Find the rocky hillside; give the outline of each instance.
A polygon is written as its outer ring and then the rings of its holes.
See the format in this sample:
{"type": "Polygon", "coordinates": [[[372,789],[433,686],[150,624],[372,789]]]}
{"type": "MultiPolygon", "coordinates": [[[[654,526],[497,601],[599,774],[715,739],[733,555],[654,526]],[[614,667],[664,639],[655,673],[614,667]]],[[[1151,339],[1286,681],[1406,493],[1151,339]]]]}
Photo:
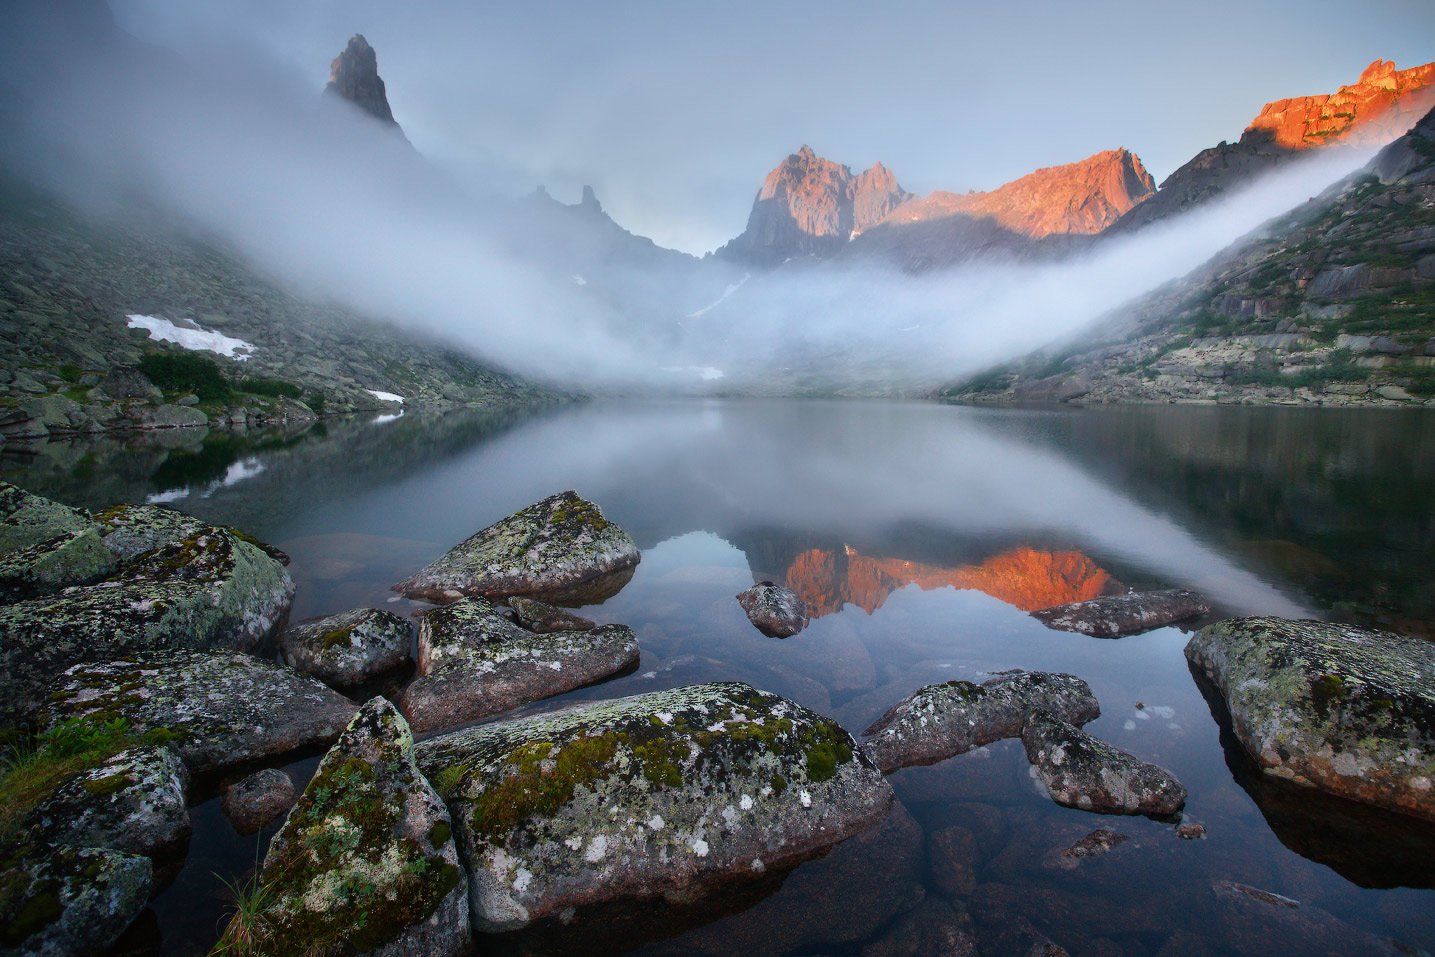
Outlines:
{"type": "Polygon", "coordinates": [[[893,173],[880,163],[856,175],[847,167],[816,155],[806,144],[769,173],[755,199],[745,231],[721,249],[718,255],[757,265],[776,265],[792,257],[827,257],[838,251],[856,234],[880,221],[892,210],[912,197],[899,186],[893,173]]]}
{"type": "Polygon", "coordinates": [[[330,77],[324,94],[338,97],[353,104],[368,114],[385,123],[398,128],[389,103],[384,82],[378,73],[376,53],[362,34],[355,34],[348,42],[344,50],[332,61],[330,77]]]}
{"type": "Polygon", "coordinates": [[[1122,308],[1079,340],[953,388],[951,393],[971,400],[1036,399],[1093,402],[1132,401],[1188,401],[1342,405],[1346,404],[1435,405],[1435,113],[1433,109],[1410,132],[1383,150],[1367,167],[1233,246],[1196,271],[1122,308]]]}
{"type": "Polygon", "coordinates": [[[1224,142],[1201,152],[1166,179],[1152,198],[1125,214],[1111,229],[1109,235],[1120,235],[1190,209],[1277,168],[1323,149],[1380,147],[1391,142],[1409,130],[1435,103],[1435,62],[1400,71],[1392,61],[1376,60],[1365,69],[1356,83],[1342,87],[1335,93],[1284,99],[1266,103],[1235,144],[1224,142]]]}
{"type": "Polygon", "coordinates": [[[13,435],[155,425],[202,424],[214,420],[279,419],[353,409],[398,408],[373,392],[402,396],[409,404],[506,404],[551,399],[550,394],[437,341],[283,290],[219,248],[177,230],[167,219],[128,209],[122,221],[83,214],[12,180],[0,178],[0,429],[13,435]],[[131,315],[150,317],[175,329],[216,334],[254,347],[235,349],[235,358],[152,340],[144,329],[128,327],[131,315]]]}

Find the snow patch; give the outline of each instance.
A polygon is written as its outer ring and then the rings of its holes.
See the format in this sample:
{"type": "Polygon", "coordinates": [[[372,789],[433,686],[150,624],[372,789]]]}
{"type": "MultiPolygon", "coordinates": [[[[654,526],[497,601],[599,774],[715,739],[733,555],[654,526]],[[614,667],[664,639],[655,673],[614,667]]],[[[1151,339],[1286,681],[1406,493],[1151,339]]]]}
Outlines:
{"type": "Polygon", "coordinates": [[[747,273],[736,283],[727,285],[722,295],[716,300],[707,306],[692,313],[688,314],[687,318],[692,319],[699,318],[719,305],[726,300],[745,284],[751,277],[751,273],[747,273]]]}
{"type": "Polygon", "coordinates": [[[146,330],[151,340],[172,342],[187,350],[196,351],[207,351],[240,361],[246,360],[257,349],[252,343],[204,328],[197,323],[182,319],[177,322],[162,318],[130,313],[126,318],[128,327],[146,330]]]}
{"type": "Polygon", "coordinates": [[[373,389],[366,389],[366,391],[381,401],[402,403],[405,401],[403,396],[392,393],[373,389]]]}

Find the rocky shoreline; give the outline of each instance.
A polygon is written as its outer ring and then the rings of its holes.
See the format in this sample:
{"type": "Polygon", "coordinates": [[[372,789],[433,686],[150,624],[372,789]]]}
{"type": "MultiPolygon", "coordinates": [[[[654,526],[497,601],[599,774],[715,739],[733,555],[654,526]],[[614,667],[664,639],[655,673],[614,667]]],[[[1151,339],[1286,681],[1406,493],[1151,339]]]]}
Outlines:
{"type": "MultiPolygon", "coordinates": [[[[218,945],[238,953],[285,954],[300,946],[360,954],[462,954],[480,940],[558,940],[598,933],[615,908],[639,906],[673,919],[729,894],[767,894],[771,880],[818,855],[869,854],[914,827],[887,777],[910,766],[947,761],[1001,739],[1020,739],[1042,793],[1072,809],[1162,821],[1171,852],[1101,827],[1048,854],[1051,867],[1068,870],[1109,855],[1171,853],[1205,829],[1180,817],[1188,792],[1170,772],[1080,729],[1101,712],[1090,686],[1076,675],[1012,671],[979,685],[959,680],[916,690],[857,738],[822,714],[741,682],[710,682],[513,718],[505,713],[633,667],[640,653],[638,636],[623,625],[597,625],[531,596],[586,602],[641,559],[626,533],[573,491],[549,497],[474,535],[395,589],[421,589],[443,602],[420,616],[416,676],[395,699],[345,697],[408,665],[410,622],[376,609],[354,609],[285,627],[292,590],[281,553],[238,532],[149,505],[84,512],[0,485],[0,566],[8,725],[0,856],[0,948],[13,953],[98,953],[115,941],[182,862],[192,826],[187,805],[199,786],[223,785],[225,811],[245,834],[288,812],[218,945]],[[325,752],[302,792],[278,766],[298,752],[325,752]]],[[[1425,642],[1324,623],[1247,619],[1209,624],[1191,639],[1186,655],[1225,698],[1237,737],[1271,776],[1418,818],[1432,819],[1435,651],[1425,642]]],[[[992,923],[983,914],[1010,911],[1001,883],[974,884],[960,868],[933,874],[959,896],[906,909],[871,953],[1066,952],[1030,921],[992,923]]],[[[1225,914],[1224,932],[1321,932],[1379,953],[1389,948],[1326,916],[1253,887],[1217,883],[1202,905],[1225,914]]],[[[1050,609],[1049,626],[1092,636],[1132,634],[1205,612],[1204,599],[1186,591],[1108,597],[1050,609]]],[[[937,834],[933,860],[959,860],[974,836],[937,834]]],[[[756,614],[753,629],[772,634],[772,621],[756,614]]]]}

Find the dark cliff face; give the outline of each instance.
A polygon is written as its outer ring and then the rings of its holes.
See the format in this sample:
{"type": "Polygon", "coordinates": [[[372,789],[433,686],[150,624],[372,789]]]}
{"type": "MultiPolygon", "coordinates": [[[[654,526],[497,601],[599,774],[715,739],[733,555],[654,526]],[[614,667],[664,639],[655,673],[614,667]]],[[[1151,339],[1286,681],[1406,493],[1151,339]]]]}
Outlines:
{"type": "Polygon", "coordinates": [[[1377,60],[1368,66],[1356,83],[1341,87],[1336,93],[1283,99],[1266,103],[1235,144],[1224,142],[1202,151],[1168,177],[1154,196],[1125,215],[1110,229],[1112,235],[1121,235],[1202,204],[1261,175],[1319,150],[1364,148],[1387,145],[1407,132],[1435,103],[1435,62],[1399,71],[1393,62],[1377,60]]]}
{"type": "Polygon", "coordinates": [[[377,54],[363,36],[356,34],[348,42],[344,50],[332,61],[330,78],[324,92],[335,95],[354,104],[367,113],[383,122],[398,127],[387,99],[385,85],[377,70],[377,54]]]}

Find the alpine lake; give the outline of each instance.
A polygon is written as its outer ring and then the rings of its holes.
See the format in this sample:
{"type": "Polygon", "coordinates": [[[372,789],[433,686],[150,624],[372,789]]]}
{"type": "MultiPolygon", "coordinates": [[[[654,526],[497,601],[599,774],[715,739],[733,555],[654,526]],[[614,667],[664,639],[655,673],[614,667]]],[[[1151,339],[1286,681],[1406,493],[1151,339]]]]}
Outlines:
{"type": "MultiPolygon", "coordinates": [[[[1298,902],[1301,920],[1342,924],[1400,944],[1435,951],[1435,827],[1264,779],[1236,745],[1220,705],[1191,673],[1182,649],[1200,620],[1113,640],[1049,630],[1028,611],[1129,589],[1190,587],[1210,599],[1213,619],[1256,614],[1348,621],[1435,639],[1435,412],[1151,405],[1090,409],[993,409],[878,401],[687,400],[582,403],[531,414],[453,413],[325,419],[302,433],[234,435],[185,429],[2,447],[3,478],[71,506],[158,501],[213,522],[236,526],[288,552],[298,591],[290,620],[366,606],[416,613],[429,606],[398,598],[389,587],[478,530],[553,492],[574,488],[630,533],[643,555],[634,577],[616,596],[579,614],[633,627],[642,647],[637,669],[517,713],[716,680],[741,680],[833,717],[854,734],[921,685],[1020,669],[1069,672],[1090,682],[1103,712],[1086,730],[1175,774],[1190,791],[1183,820],[1205,826],[1203,839],[1180,840],[1171,822],[1096,815],[1055,805],[1032,776],[1018,740],[891,776],[899,802],[885,823],[788,872],[667,921],[620,920],[585,931],[586,953],[902,954],[913,914],[966,910],[981,941],[1025,921],[1075,955],[1286,953],[1282,927],[1212,905],[1212,884],[1233,881],[1298,902]],[[788,585],[808,603],[813,622],[791,639],[766,638],[748,622],[734,595],[762,579],[788,585]],[[1101,827],[1126,838],[1105,855],[1074,859],[1059,852],[1101,827]]],[[[241,838],[220,811],[218,796],[199,795],[188,858],[117,952],[196,954],[210,949],[233,900],[224,882],[244,879],[275,829],[241,838]]],[[[299,786],[314,772],[317,753],[286,766],[299,786]]]]}

